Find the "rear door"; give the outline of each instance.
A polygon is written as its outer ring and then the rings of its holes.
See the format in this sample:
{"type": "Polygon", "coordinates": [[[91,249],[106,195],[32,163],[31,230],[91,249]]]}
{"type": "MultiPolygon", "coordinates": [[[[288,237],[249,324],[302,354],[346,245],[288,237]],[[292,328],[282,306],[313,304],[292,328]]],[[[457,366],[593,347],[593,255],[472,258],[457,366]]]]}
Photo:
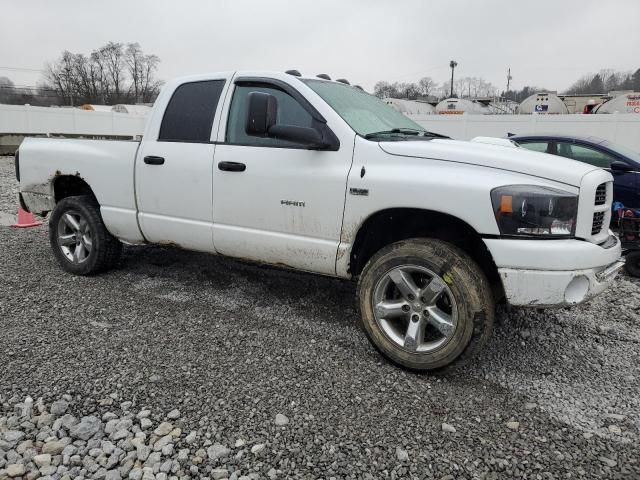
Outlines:
{"type": "Polygon", "coordinates": [[[218,119],[227,77],[221,76],[183,83],[176,88],[169,99],[158,98],[158,108],[162,108],[162,102],[167,103],[162,118],[155,120],[160,123],[152,138],[144,138],[137,158],[135,175],[140,227],[146,239],[154,243],[174,244],[193,250],[214,251],[212,238],[213,226],[212,170],[215,146],[211,139],[212,131],[218,119]]]}

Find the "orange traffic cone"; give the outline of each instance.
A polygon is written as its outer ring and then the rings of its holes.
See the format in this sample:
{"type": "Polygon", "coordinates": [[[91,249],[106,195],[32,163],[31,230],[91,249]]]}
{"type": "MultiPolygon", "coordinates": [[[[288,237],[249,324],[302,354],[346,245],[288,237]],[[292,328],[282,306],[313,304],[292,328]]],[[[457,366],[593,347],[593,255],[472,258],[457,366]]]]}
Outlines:
{"type": "Polygon", "coordinates": [[[20,207],[19,207],[17,215],[17,222],[11,226],[17,228],[22,228],[33,227],[38,226],[42,224],[42,222],[37,221],[32,213],[26,211],[20,207]]]}

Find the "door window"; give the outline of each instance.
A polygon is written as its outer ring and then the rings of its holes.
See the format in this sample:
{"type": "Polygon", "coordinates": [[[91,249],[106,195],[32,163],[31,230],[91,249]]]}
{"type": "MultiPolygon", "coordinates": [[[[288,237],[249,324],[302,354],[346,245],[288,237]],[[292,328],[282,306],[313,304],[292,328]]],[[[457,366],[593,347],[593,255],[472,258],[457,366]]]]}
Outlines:
{"type": "Polygon", "coordinates": [[[225,81],[221,80],[212,80],[208,81],[192,82],[180,85],[174,92],[165,111],[160,129],[158,141],[198,143],[205,143],[210,141],[212,125],[217,106],[225,81]]]}
{"type": "Polygon", "coordinates": [[[557,145],[557,149],[558,155],[596,166],[602,168],[609,168],[611,163],[612,162],[617,160],[616,158],[602,151],[581,145],[564,142],[559,142],[557,145]]]}
{"type": "Polygon", "coordinates": [[[252,92],[263,92],[274,96],[277,102],[278,110],[276,124],[290,125],[309,128],[313,126],[313,118],[295,99],[285,92],[277,88],[265,85],[254,86],[250,85],[236,85],[234,91],[229,113],[226,136],[226,142],[238,145],[273,147],[302,147],[294,142],[272,138],[246,135],[245,128],[248,105],[248,95],[252,92]]]}
{"type": "Polygon", "coordinates": [[[533,142],[521,142],[523,143],[517,142],[520,146],[526,149],[538,152],[546,153],[550,153],[548,148],[549,146],[548,142],[544,141],[535,141],[533,142]]]}

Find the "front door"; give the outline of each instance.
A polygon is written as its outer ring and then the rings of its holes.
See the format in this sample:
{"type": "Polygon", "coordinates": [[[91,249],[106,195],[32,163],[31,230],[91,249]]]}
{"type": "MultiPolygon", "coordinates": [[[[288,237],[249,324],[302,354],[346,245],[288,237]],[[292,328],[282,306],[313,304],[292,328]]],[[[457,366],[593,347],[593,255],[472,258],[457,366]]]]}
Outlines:
{"type": "Polygon", "coordinates": [[[157,138],[144,138],[138,153],[135,175],[140,227],[146,239],[151,242],[172,244],[195,250],[213,251],[213,223],[212,174],[215,144],[211,141],[211,133],[220,97],[225,84],[225,78],[185,83],[177,87],[167,105],[157,138]]]}
{"type": "Polygon", "coordinates": [[[311,128],[313,119],[308,105],[304,105],[276,85],[259,81],[234,85],[226,128],[222,128],[215,154],[214,187],[214,241],[217,251],[222,254],[335,275],[335,262],[340,236],[347,178],[352,159],[354,135],[336,151],[311,150],[291,142],[272,138],[250,136],[246,134],[247,95],[255,90],[276,96],[278,107],[277,123],[311,128]]]}

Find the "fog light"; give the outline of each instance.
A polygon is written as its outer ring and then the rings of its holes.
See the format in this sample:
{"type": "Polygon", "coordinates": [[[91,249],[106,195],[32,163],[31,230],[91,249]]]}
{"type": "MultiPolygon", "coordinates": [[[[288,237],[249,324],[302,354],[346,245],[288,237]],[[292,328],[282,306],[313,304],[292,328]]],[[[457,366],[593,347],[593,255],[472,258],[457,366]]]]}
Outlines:
{"type": "Polygon", "coordinates": [[[572,304],[576,304],[582,302],[586,296],[588,292],[590,283],[588,278],[584,275],[580,275],[573,278],[567,286],[565,292],[565,302],[572,304]]]}

